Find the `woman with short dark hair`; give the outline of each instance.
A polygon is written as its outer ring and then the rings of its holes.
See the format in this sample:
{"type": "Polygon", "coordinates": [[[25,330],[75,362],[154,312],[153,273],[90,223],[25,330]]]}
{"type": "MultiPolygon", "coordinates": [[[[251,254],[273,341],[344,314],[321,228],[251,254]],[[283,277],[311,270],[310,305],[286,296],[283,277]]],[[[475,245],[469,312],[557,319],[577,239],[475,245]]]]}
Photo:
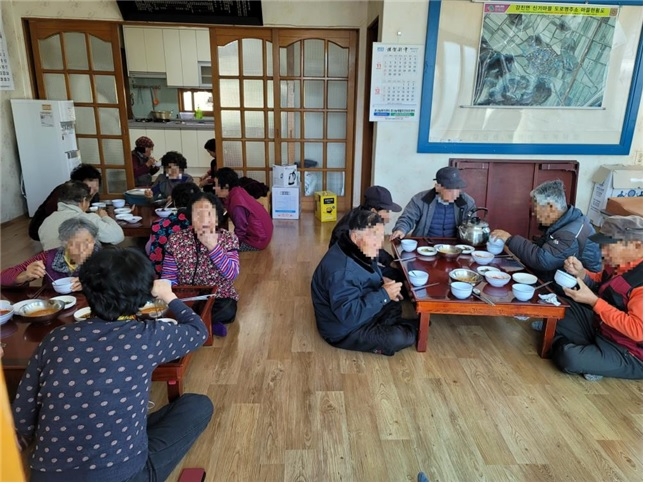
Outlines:
{"type": "Polygon", "coordinates": [[[184,173],[187,167],[187,160],[182,154],[176,151],[168,151],[161,159],[161,163],[164,169],[164,173],[160,174],[155,181],[151,188],[153,196],[167,198],[171,197],[173,188],[182,183],[186,183],[194,181],[191,175],[184,173]]]}
{"type": "Polygon", "coordinates": [[[161,276],[174,284],[187,285],[211,285],[216,299],[212,308],[213,335],[224,336],[228,333],[225,324],[231,323],[235,319],[239,295],[233,284],[239,273],[240,268],[238,251],[239,245],[237,237],[225,230],[217,228],[218,220],[223,216],[224,210],[218,198],[212,194],[200,192],[190,203],[187,215],[192,226],[170,236],[166,245],[161,276]]]}
{"type": "Polygon", "coordinates": [[[30,457],[31,479],[38,481],[164,481],[184,456],[209,423],[213,412],[212,402],[207,396],[185,393],[160,410],[149,415],[147,411],[153,371],[160,364],[177,359],[198,348],[206,340],[207,332],[202,320],[173,293],[169,281],[155,280],[154,271],[144,255],[137,250],[116,248],[97,252],[86,261],[78,274],[93,316],[74,324],[59,326],[46,335],[30,361],[19,386],[13,406],[14,420],[21,447],[25,448],[32,439],[38,442],[30,457]],[[164,300],[177,321],[157,320],[140,321],[134,316],[138,309],[153,297],[164,300]]]}
{"type": "Polygon", "coordinates": [[[145,136],[140,136],[135,142],[135,147],[131,154],[135,183],[137,187],[150,187],[152,183],[152,176],[159,171],[158,163],[152,155],[154,144],[152,140],[145,136]]]}

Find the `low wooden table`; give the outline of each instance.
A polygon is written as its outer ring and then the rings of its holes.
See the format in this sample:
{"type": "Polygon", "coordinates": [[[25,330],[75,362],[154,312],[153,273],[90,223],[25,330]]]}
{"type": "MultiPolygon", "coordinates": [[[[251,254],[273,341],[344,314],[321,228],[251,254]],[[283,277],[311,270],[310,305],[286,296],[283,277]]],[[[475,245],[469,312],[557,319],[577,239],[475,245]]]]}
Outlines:
{"type": "MultiPolygon", "coordinates": [[[[129,237],[148,238],[151,234],[151,227],[155,220],[160,219],[154,211],[157,207],[150,205],[137,205],[132,212],[132,215],[141,216],[142,218],[139,222],[132,224],[119,220],[116,221],[122,228],[125,236],[129,237]]],[[[108,205],[106,209],[110,217],[115,218],[114,208],[112,205],[108,205]]]]}
{"type": "MultiPolygon", "coordinates": [[[[407,259],[400,262],[412,300],[420,317],[419,339],[417,345],[417,351],[426,352],[431,314],[446,314],[492,316],[524,316],[544,319],[543,337],[539,350],[540,357],[547,357],[554,337],[557,320],[564,316],[568,304],[560,298],[561,306],[556,306],[543,301],[537,296],[552,293],[548,287],[538,289],[531,300],[522,302],[514,298],[511,288],[513,281],[500,288],[489,285],[485,280],[476,286],[486,296],[495,303],[494,307],[480,300],[473,295],[463,300],[455,298],[450,291],[450,283],[449,272],[454,269],[461,268],[476,270],[478,266],[470,255],[463,255],[454,260],[447,260],[439,255],[431,256],[421,256],[416,252],[404,252],[398,240],[391,243],[396,258],[407,259]],[[421,270],[429,273],[428,284],[439,281],[439,285],[417,290],[410,283],[408,274],[409,270],[421,270]]],[[[498,267],[502,270],[511,274],[515,272],[532,272],[524,268],[512,271],[503,268],[517,263],[503,257],[496,257],[489,265],[498,267]]],[[[418,238],[419,246],[428,245],[428,239],[418,238]]],[[[433,240],[429,242],[444,243],[433,240]]]]}
{"type": "MultiPolygon", "coordinates": [[[[88,306],[85,297],[81,292],[71,294],[78,299],[76,305],[60,314],[57,319],[48,323],[27,323],[18,316],[14,315],[13,319],[0,327],[0,340],[3,346],[4,354],[2,358],[2,365],[10,398],[14,398],[19,383],[31,357],[44,337],[55,328],[62,325],[75,323],[73,315],[75,311],[88,306]]],[[[191,353],[180,358],[160,365],[152,372],[152,381],[166,381],[169,401],[173,401],[183,393],[183,378],[191,358],[191,353]]],[[[33,287],[24,288],[3,288],[0,297],[15,303],[28,299],[39,288],[33,287]]],[[[58,295],[52,290],[46,290],[38,297],[43,299],[58,295]]]]}

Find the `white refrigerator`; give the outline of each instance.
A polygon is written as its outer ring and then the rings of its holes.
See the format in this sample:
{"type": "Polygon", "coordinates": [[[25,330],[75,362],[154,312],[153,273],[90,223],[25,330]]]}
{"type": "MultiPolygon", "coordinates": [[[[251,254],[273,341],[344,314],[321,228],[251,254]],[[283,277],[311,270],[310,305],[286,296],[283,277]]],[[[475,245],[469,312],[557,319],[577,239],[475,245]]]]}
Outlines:
{"type": "Polygon", "coordinates": [[[29,216],[32,217],[37,209],[55,187],[70,179],[70,172],[82,162],[76,139],[75,122],[76,118],[73,101],[61,100],[41,100],[11,99],[11,103],[22,174],[22,192],[27,202],[29,216]]]}

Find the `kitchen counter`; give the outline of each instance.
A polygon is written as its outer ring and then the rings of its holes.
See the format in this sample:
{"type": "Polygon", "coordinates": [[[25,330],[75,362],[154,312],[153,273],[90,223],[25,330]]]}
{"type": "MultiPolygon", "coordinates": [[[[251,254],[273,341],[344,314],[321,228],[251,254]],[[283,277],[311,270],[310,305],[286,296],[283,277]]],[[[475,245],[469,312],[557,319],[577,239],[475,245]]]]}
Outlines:
{"type": "Polygon", "coordinates": [[[173,120],[165,123],[159,122],[140,122],[129,120],[128,125],[129,129],[159,129],[180,130],[184,129],[197,130],[207,130],[214,131],[214,122],[209,120],[200,122],[198,121],[187,121],[173,120]]]}

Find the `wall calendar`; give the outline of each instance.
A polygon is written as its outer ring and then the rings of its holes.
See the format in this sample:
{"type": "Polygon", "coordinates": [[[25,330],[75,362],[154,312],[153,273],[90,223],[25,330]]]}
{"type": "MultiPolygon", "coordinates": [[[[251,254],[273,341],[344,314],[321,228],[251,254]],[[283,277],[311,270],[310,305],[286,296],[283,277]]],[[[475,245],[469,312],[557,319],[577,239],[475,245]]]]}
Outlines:
{"type": "Polygon", "coordinates": [[[7,45],[1,20],[0,21],[0,90],[14,90],[14,83],[9,61],[7,45]]]}
{"type": "Polygon", "coordinates": [[[424,50],[422,45],[410,45],[374,43],[372,55],[371,89],[370,98],[370,121],[418,121],[423,70],[423,60],[424,50]]]}

